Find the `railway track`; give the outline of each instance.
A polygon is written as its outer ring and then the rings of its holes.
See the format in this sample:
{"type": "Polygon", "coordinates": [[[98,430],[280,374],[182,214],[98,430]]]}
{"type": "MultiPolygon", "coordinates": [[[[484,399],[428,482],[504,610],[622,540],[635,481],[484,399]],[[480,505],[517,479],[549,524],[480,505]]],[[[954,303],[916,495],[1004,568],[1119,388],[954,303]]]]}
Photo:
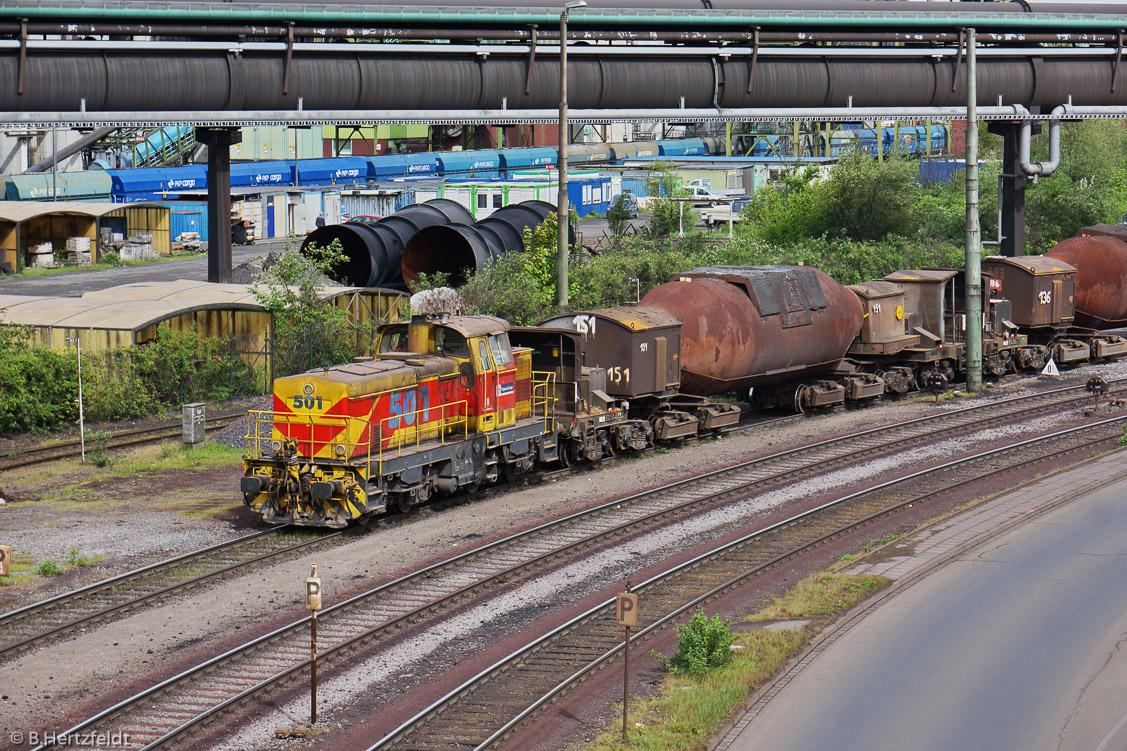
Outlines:
{"type": "MultiPolygon", "coordinates": [[[[1072,453],[1089,451],[1122,435],[1121,416],[1078,428],[1073,428],[949,462],[849,495],[723,545],[649,579],[631,590],[640,596],[638,631],[630,637],[634,643],[669,625],[711,599],[743,584],[747,579],[832,538],[842,535],[898,510],[1004,472],[1009,472],[1072,453]]],[[[501,741],[550,702],[620,655],[623,648],[621,628],[615,622],[615,602],[612,598],[534,641],[486,669],[372,745],[367,751],[418,751],[422,749],[486,749],[501,741]]]]}
{"type": "MultiPolygon", "coordinates": [[[[355,649],[375,644],[401,627],[441,613],[449,607],[534,570],[582,556],[587,549],[659,524],[664,525],[730,500],[817,475],[846,462],[891,455],[941,436],[961,435],[1004,422],[1013,422],[1091,400],[1081,387],[1072,387],[954,410],[774,454],[604,504],[494,542],[383,585],[323,611],[319,617],[319,661],[328,662],[355,649]]],[[[59,735],[61,740],[86,732],[123,732],[131,738],[130,748],[154,748],[169,744],[214,719],[222,711],[276,688],[308,668],[308,621],[307,617],[202,664],[121,703],[59,735]]]]}
{"type": "Polygon", "coordinates": [[[276,527],[202,549],[115,576],[0,615],[0,659],[5,659],[48,640],[123,614],[132,609],[182,591],[213,578],[253,564],[280,557],[339,536],[342,532],[328,534],[301,532],[289,527],[276,527]]]}
{"type": "MultiPolygon", "coordinates": [[[[81,439],[74,439],[53,444],[10,451],[0,459],[0,472],[41,463],[79,456],[83,453],[81,439]]],[[[108,451],[171,439],[180,438],[182,434],[182,422],[176,421],[149,428],[139,428],[113,432],[106,445],[108,451]]],[[[205,429],[209,432],[223,429],[234,421],[246,415],[245,411],[206,418],[205,429]]]]}

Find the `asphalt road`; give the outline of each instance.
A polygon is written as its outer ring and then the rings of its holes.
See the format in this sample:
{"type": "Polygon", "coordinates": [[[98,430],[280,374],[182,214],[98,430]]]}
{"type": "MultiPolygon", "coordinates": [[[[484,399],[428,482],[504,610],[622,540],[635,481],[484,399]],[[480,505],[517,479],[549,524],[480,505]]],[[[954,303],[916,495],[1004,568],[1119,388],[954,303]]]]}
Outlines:
{"type": "MultiPolygon", "coordinates": [[[[35,277],[0,277],[0,294],[40,296],[79,297],[83,292],[103,289],[114,286],[139,282],[172,281],[182,279],[207,281],[207,258],[206,253],[198,256],[143,265],[94,270],[76,270],[35,277]]],[[[248,259],[283,247],[284,240],[270,240],[246,246],[234,246],[232,253],[234,267],[248,259]]]]}
{"type": "Polygon", "coordinates": [[[937,572],[881,606],[802,670],[742,733],[731,749],[785,751],[933,751],[1104,751],[1127,749],[1127,658],[1122,649],[1127,627],[1127,481],[1087,495],[1022,526],[937,572]]]}

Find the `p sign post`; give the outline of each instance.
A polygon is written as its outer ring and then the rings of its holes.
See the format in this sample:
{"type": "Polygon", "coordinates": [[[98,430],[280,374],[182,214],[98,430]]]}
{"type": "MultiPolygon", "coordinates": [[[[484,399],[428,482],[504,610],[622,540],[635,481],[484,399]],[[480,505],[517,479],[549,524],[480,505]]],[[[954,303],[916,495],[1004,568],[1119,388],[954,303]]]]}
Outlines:
{"type": "Polygon", "coordinates": [[[622,737],[625,742],[627,736],[629,685],[629,662],[630,628],[637,626],[638,596],[631,593],[631,583],[627,580],[625,592],[618,594],[616,605],[616,624],[625,628],[624,645],[624,689],[622,737]]]}
{"type": "Polygon", "coordinates": [[[6,577],[10,575],[11,548],[6,545],[0,545],[0,577],[6,577]]]}
{"type": "Polygon", "coordinates": [[[311,725],[315,725],[317,721],[317,614],[322,606],[322,587],[321,580],[317,575],[317,567],[313,564],[310,576],[306,578],[306,608],[311,611],[311,725]]]}

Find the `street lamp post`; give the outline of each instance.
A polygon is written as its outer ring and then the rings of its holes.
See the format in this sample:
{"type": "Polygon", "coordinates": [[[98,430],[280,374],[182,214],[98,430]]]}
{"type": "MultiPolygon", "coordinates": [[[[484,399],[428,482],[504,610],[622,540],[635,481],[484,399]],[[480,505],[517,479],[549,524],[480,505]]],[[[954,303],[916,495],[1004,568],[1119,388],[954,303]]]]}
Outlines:
{"type": "Polygon", "coordinates": [[[560,83],[561,93],[559,117],[558,182],[558,201],[557,210],[558,232],[557,261],[557,304],[563,310],[568,304],[568,229],[569,211],[567,191],[567,148],[569,140],[567,98],[567,21],[569,10],[587,6],[586,0],[572,0],[565,3],[560,18],[560,83]]]}
{"type": "Polygon", "coordinates": [[[82,462],[85,462],[85,442],[84,419],[83,387],[82,378],[81,344],[79,337],[65,337],[65,340],[70,343],[74,343],[77,347],[78,359],[77,370],[78,368],[78,386],[79,392],[77,401],[79,408],[80,438],[82,462]]]}

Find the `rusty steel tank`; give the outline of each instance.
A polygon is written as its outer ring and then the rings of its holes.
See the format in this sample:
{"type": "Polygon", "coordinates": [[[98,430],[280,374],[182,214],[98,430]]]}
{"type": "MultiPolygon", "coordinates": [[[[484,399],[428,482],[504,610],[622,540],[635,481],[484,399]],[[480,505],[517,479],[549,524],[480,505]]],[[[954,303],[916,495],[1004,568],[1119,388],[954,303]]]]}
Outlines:
{"type": "Polygon", "coordinates": [[[1099,329],[1115,328],[1127,324],[1127,243],[1114,237],[1097,235],[1084,236],[1085,228],[1080,235],[1057,243],[1046,255],[1069,264],[1077,269],[1075,285],[1075,321],[1078,325],[1099,329]]]}
{"type": "Polygon", "coordinates": [[[739,267],[718,266],[694,269],[674,276],[671,280],[648,293],[638,304],[668,313],[682,321],[681,346],[682,391],[707,396],[811,376],[842,359],[864,320],[858,297],[820,270],[809,267],[771,266],[739,267]]]}

